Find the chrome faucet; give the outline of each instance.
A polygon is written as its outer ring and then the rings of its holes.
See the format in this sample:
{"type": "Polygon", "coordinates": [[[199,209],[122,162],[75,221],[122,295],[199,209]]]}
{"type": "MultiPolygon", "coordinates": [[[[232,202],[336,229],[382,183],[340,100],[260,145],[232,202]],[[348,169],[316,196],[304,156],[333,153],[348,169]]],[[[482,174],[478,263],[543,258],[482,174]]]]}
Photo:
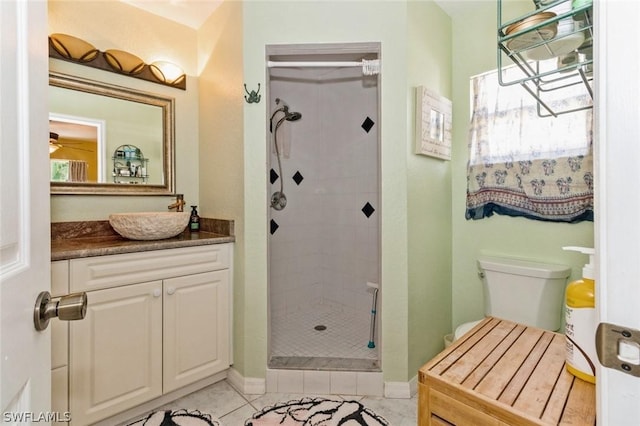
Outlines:
{"type": "Polygon", "coordinates": [[[168,206],[168,209],[171,210],[175,208],[177,213],[178,212],[183,212],[183,208],[185,204],[184,198],[184,194],[176,194],[176,201],[168,206]]]}

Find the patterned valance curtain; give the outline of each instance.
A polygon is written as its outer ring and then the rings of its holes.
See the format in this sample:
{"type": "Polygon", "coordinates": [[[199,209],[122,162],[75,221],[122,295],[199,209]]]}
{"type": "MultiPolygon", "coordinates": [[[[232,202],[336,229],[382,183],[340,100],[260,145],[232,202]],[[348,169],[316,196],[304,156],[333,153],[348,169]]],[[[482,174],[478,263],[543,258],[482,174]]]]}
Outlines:
{"type": "MultiPolygon", "coordinates": [[[[562,222],[576,222],[593,219],[592,109],[560,115],[555,118],[539,118],[537,112],[536,101],[519,85],[503,87],[498,84],[496,71],[471,78],[472,114],[469,136],[469,145],[470,156],[468,165],[466,219],[479,219],[496,214],[525,217],[538,220],[562,222]]],[[[579,87],[575,90],[569,89],[558,90],[559,95],[550,101],[553,108],[562,103],[562,110],[590,104],[591,100],[579,87]]]]}

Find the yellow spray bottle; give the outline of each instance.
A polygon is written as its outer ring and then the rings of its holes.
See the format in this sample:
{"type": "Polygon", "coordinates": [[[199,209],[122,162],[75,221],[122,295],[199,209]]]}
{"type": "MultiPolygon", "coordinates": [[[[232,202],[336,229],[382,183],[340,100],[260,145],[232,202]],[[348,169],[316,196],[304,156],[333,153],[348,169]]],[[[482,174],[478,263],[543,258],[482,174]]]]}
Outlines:
{"type": "Polygon", "coordinates": [[[569,283],[566,290],[566,322],[565,328],[566,344],[566,369],[575,376],[590,383],[595,383],[595,363],[597,359],[595,344],[595,336],[597,325],[597,318],[595,308],[595,269],[594,258],[595,252],[594,248],[574,247],[563,247],[564,250],[577,251],[589,255],[589,263],[583,267],[583,278],[569,283]]]}

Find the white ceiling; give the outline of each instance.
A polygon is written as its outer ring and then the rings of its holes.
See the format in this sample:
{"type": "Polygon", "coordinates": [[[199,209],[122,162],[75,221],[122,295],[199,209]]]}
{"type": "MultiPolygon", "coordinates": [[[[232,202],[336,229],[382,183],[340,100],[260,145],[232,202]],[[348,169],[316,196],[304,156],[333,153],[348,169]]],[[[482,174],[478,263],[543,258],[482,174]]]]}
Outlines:
{"type": "Polygon", "coordinates": [[[221,3],[224,0],[119,0],[123,2],[165,18],[193,28],[198,29],[221,3]]]}

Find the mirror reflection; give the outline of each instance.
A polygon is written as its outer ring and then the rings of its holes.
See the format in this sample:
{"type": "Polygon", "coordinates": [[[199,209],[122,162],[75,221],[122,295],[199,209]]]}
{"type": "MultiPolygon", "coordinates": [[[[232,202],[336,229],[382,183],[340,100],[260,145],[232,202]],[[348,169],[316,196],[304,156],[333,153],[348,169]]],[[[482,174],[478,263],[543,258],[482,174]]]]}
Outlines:
{"type": "Polygon", "coordinates": [[[97,193],[110,192],[138,194],[173,193],[173,99],[64,75],[51,73],[50,78],[50,134],[49,145],[51,165],[51,188],[53,193],[97,193]]]}
{"type": "Polygon", "coordinates": [[[106,155],[105,143],[106,135],[106,124],[104,120],[96,120],[85,117],[73,116],[54,113],[49,113],[49,128],[50,132],[49,145],[49,150],[51,162],[51,182],[64,182],[68,181],[102,183],[106,181],[105,163],[106,155]],[[70,176],[64,172],[72,162],[76,162],[84,171],[82,175],[78,177],[70,176]]]}

